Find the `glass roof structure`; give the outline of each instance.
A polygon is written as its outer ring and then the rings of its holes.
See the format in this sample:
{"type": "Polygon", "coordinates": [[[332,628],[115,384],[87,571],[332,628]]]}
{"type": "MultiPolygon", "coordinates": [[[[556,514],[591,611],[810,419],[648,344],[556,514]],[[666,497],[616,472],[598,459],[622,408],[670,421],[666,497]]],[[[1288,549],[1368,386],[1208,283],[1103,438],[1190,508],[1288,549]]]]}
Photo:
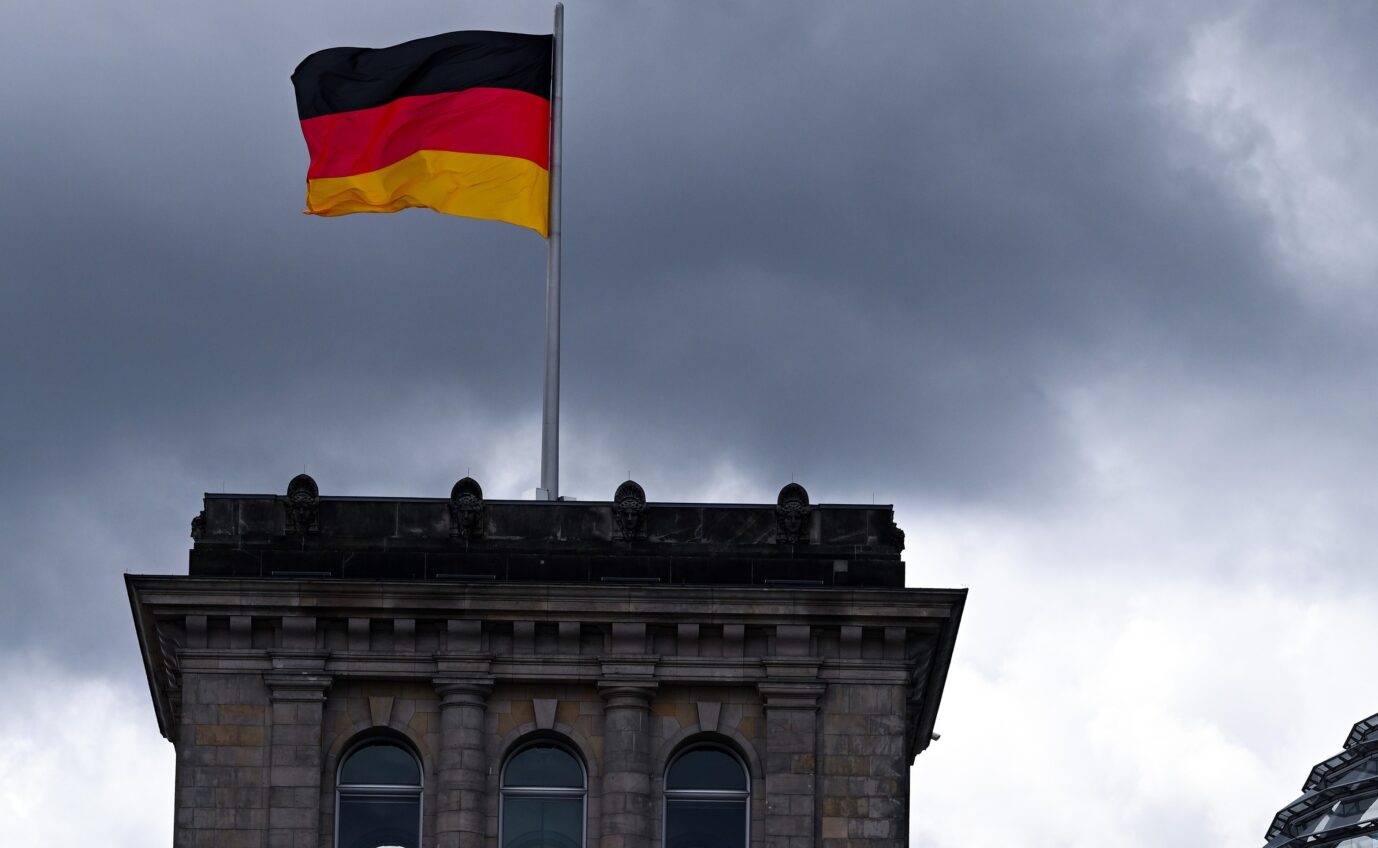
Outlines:
{"type": "Polygon", "coordinates": [[[1378,713],[1355,724],[1345,741],[1343,751],[1315,765],[1308,776],[1301,796],[1278,812],[1266,834],[1266,848],[1378,848],[1378,713]]]}

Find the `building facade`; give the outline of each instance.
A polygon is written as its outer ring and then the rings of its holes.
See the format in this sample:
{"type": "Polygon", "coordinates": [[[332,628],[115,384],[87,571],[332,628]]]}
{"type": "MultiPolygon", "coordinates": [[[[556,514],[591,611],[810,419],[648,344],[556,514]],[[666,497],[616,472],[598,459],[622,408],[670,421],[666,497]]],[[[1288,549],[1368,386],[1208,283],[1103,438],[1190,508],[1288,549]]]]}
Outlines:
{"type": "Polygon", "coordinates": [[[766,505],[648,503],[640,486],[628,480],[609,502],[487,501],[477,483],[465,477],[446,500],[324,497],[304,474],[281,495],[206,495],[185,576],[128,575],[126,581],[160,730],[177,749],[174,845],[268,848],[585,848],[825,848],[898,846],[907,843],[909,767],[930,741],[965,599],[965,590],[904,589],[903,536],[888,506],[814,505],[795,483],[766,505]]]}
{"type": "Polygon", "coordinates": [[[1355,724],[1346,739],[1341,752],[1317,764],[1306,778],[1301,796],[1278,812],[1265,835],[1267,848],[1378,848],[1378,713],[1355,724]]]}

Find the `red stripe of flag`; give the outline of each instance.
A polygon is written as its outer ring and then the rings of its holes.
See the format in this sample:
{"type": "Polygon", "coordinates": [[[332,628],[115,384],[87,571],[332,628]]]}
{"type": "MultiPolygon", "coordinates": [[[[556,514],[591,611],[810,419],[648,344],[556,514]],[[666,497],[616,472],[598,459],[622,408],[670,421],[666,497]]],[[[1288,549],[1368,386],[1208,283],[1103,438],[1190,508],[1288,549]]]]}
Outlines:
{"type": "Polygon", "coordinates": [[[379,170],[421,149],[509,156],[527,159],[548,170],[549,101],[526,92],[499,88],[472,88],[454,92],[403,97],[381,106],[319,116],[300,122],[311,157],[308,179],[349,176],[379,170]]]}

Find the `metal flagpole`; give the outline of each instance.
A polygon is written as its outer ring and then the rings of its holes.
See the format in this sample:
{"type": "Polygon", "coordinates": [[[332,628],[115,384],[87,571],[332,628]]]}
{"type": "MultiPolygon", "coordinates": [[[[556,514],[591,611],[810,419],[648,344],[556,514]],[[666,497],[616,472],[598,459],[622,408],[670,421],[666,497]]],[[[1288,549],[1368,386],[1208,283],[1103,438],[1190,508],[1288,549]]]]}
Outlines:
{"type": "Polygon", "coordinates": [[[542,440],[541,485],[536,494],[538,500],[558,500],[560,359],[561,190],[561,127],[563,72],[563,3],[556,2],[554,13],[550,139],[548,269],[546,312],[546,342],[542,440]]]}

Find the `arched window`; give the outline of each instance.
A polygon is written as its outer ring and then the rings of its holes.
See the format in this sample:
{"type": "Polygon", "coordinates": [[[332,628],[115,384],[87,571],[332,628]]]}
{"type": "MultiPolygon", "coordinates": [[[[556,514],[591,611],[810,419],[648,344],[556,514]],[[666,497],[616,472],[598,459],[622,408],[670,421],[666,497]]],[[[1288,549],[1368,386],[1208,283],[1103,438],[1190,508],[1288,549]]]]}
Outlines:
{"type": "Polygon", "coordinates": [[[501,848],[582,848],[584,843],[586,775],[582,761],[566,748],[552,742],[540,741],[519,748],[505,763],[501,783],[501,848]]]}
{"type": "Polygon", "coordinates": [[[748,842],[749,777],[746,768],[738,757],[721,747],[705,745],[688,748],[674,758],[667,769],[664,784],[665,806],[664,829],[666,848],[745,848],[748,842]]]}
{"type": "Polygon", "coordinates": [[[384,740],[370,740],[353,748],[343,759],[337,777],[336,848],[420,848],[422,777],[420,762],[412,752],[398,744],[384,740]]]}

